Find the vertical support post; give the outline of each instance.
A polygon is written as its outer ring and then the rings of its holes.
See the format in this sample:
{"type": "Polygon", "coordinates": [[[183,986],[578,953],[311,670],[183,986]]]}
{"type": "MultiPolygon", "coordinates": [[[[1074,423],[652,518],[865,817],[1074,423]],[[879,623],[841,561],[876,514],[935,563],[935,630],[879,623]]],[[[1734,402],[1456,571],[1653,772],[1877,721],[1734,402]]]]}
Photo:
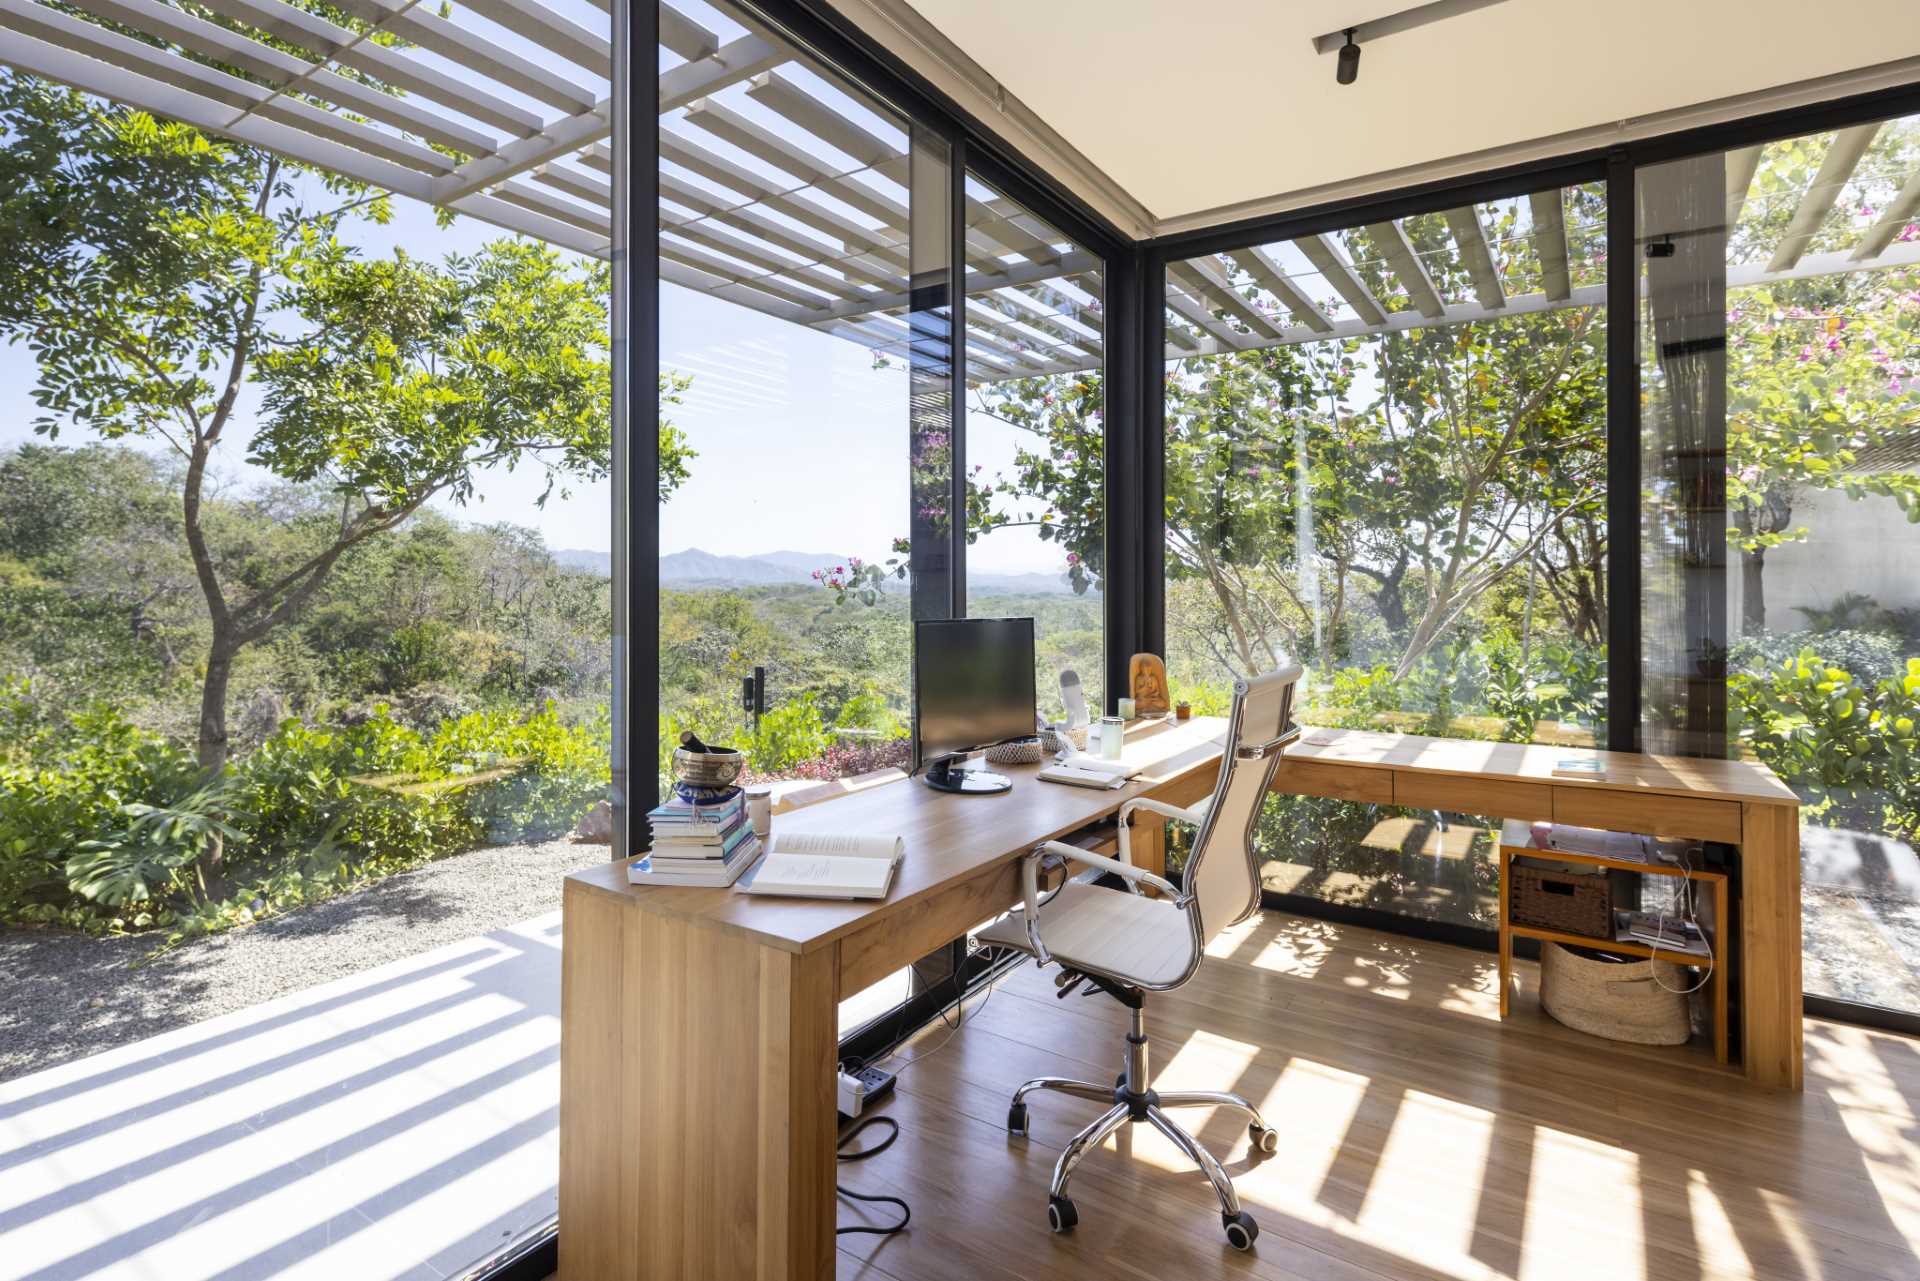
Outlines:
{"type": "Polygon", "coordinates": [[[1607,184],[1607,352],[1608,706],[1605,746],[1616,751],[1641,751],[1642,625],[1641,537],[1642,533],[1641,490],[1642,446],[1640,415],[1638,260],[1636,245],[1636,192],[1634,168],[1625,152],[1609,156],[1607,184]]]}
{"type": "Polygon", "coordinates": [[[915,619],[953,618],[956,593],[965,591],[954,556],[956,524],[964,525],[964,508],[955,509],[957,458],[956,358],[963,335],[958,325],[956,266],[954,261],[952,160],[946,140],[917,124],[909,126],[909,295],[909,503],[911,616],[915,619]]]}
{"type": "Polygon", "coordinates": [[[610,474],[611,514],[611,740],[609,798],[614,828],[611,854],[617,860],[646,850],[651,840],[642,816],[658,803],[658,780],[653,765],[660,730],[657,693],[659,589],[658,418],[659,414],[658,129],[650,88],[644,96],[634,94],[635,68],[656,66],[658,42],[658,6],[640,1],[612,5],[612,162],[610,358],[613,375],[610,474]]]}
{"type": "Polygon", "coordinates": [[[1797,806],[1743,803],[1738,916],[1741,1044],[1744,1072],[1755,1083],[1797,1090],[1803,1085],[1802,917],[1799,818],[1797,806]]]}

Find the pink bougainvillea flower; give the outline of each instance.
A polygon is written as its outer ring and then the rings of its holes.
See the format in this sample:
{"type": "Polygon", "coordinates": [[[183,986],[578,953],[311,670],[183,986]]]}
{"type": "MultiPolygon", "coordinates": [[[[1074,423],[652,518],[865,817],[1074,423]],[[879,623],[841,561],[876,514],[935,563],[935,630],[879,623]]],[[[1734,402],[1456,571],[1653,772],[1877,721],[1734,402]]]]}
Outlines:
{"type": "Polygon", "coordinates": [[[1078,554],[1069,552],[1066,559],[1068,566],[1074,566],[1080,564],[1080,558],[1078,554]]]}

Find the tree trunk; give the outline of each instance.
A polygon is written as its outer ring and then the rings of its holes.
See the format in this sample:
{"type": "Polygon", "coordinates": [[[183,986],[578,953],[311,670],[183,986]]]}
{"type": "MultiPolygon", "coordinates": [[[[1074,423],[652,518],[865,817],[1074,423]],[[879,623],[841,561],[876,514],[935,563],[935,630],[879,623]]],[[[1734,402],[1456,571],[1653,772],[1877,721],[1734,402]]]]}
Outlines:
{"type": "Polygon", "coordinates": [[[1756,636],[1765,630],[1766,606],[1764,584],[1765,548],[1741,551],[1742,573],[1742,634],[1748,637],[1756,636]]]}
{"type": "Polygon", "coordinates": [[[236,647],[223,629],[216,627],[208,657],[206,674],[203,684],[198,736],[198,761],[209,779],[225,767],[229,751],[226,706],[232,664],[236,647]]]}

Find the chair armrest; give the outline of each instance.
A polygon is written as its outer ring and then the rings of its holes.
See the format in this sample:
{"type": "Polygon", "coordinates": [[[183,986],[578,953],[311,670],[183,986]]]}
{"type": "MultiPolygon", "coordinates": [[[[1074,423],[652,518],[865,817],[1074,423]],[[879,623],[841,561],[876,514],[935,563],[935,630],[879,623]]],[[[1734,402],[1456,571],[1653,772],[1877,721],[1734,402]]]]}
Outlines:
{"type": "Polygon", "coordinates": [[[1037,847],[1028,857],[1028,868],[1034,868],[1040,855],[1051,853],[1121,876],[1133,888],[1140,884],[1151,885],[1176,900],[1180,898],[1180,890],[1167,879],[1130,864],[1056,841],[1048,841],[1037,847]]]}
{"type": "MultiPolygon", "coordinates": [[[[1200,825],[1204,820],[1204,815],[1192,810],[1144,797],[1138,797],[1125,802],[1118,811],[1118,834],[1120,861],[1131,866],[1132,862],[1130,844],[1130,821],[1134,811],[1142,809],[1170,818],[1200,825]]],[[[1138,886],[1129,881],[1129,889],[1138,894],[1138,886]]]]}

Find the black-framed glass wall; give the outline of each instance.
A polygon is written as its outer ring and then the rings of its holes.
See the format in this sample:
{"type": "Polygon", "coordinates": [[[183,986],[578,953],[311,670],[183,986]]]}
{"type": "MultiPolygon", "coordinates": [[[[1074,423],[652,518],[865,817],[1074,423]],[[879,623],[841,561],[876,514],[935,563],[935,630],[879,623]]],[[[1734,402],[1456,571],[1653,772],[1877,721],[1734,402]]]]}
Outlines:
{"type": "MultiPolygon", "coordinates": [[[[747,752],[746,781],[785,791],[905,764],[911,718],[913,620],[973,613],[1034,615],[1041,623],[1036,684],[1056,701],[1061,668],[1077,668],[1098,697],[1106,667],[1100,577],[1105,571],[1104,272],[1107,251],[989,154],[969,166],[970,142],[839,69],[831,52],[747,4],[677,0],[659,7],[657,190],[657,486],[657,647],[655,793],[670,788],[670,753],[684,730],[747,752]],[[716,74],[699,54],[710,46],[752,52],[716,74]],[[1064,468],[1085,491],[1057,483],[1064,468]]],[[[965,958],[964,940],[844,1003],[843,1031],[871,1023],[912,995],[942,987],[965,958]]]]}
{"type": "Polygon", "coordinates": [[[1648,750],[1745,757],[1767,763],[1802,797],[1804,988],[1811,995],[1920,1015],[1920,572],[1920,203],[1920,116],[1905,115],[1765,141],[1645,166],[1636,175],[1645,515],[1643,551],[1643,738],[1648,750]]]}
{"type": "MultiPolygon", "coordinates": [[[[1607,698],[1606,203],[1602,184],[1526,188],[1322,231],[1300,231],[1167,264],[1164,407],[1166,653],[1176,694],[1209,711],[1225,710],[1232,677],[1296,657],[1306,664],[1301,717],[1310,724],[1515,742],[1593,746],[1604,731],[1607,698]]],[[[1275,795],[1262,822],[1265,884],[1279,895],[1474,928],[1495,924],[1497,821],[1343,801],[1275,795]]]]}
{"type": "MultiPolygon", "coordinates": [[[[1611,553],[1592,590],[1609,653],[1591,724],[1598,744],[1618,749],[1739,755],[1772,765],[1804,798],[1808,1000],[1826,1014],[1913,1025],[1911,882],[1917,873],[1910,834],[1916,769],[1904,728],[1920,674],[1907,666],[1914,457],[1912,285],[1920,204],[1910,119],[1920,92],[1911,88],[1638,143],[1616,150],[1153,243],[1148,254],[1168,268],[1148,278],[1166,291],[1167,359],[1175,368],[1209,342],[1258,346],[1261,323],[1311,327],[1294,301],[1260,284],[1249,250],[1334,232],[1540,191],[1548,178],[1581,190],[1603,220],[1589,252],[1613,316],[1606,343],[1606,514],[1596,526],[1611,553]],[[1782,600],[1795,573],[1795,587],[1818,582],[1833,600],[1782,600]],[[1820,632],[1829,649],[1852,643],[1844,663],[1798,644],[1820,632]]],[[[1176,547],[1186,403],[1213,394],[1237,448],[1260,437],[1222,388],[1183,384],[1176,371],[1146,421],[1165,424],[1166,653],[1176,659],[1183,609],[1176,547]]],[[[1328,896],[1270,895],[1272,904],[1475,943],[1491,939],[1424,893],[1398,917],[1328,896]]],[[[1286,535],[1297,558],[1301,497],[1294,483],[1286,535]]],[[[1272,260],[1263,266],[1287,285],[1294,273],[1272,260]]],[[[1535,681],[1535,695],[1566,684],[1535,681]]]]}

